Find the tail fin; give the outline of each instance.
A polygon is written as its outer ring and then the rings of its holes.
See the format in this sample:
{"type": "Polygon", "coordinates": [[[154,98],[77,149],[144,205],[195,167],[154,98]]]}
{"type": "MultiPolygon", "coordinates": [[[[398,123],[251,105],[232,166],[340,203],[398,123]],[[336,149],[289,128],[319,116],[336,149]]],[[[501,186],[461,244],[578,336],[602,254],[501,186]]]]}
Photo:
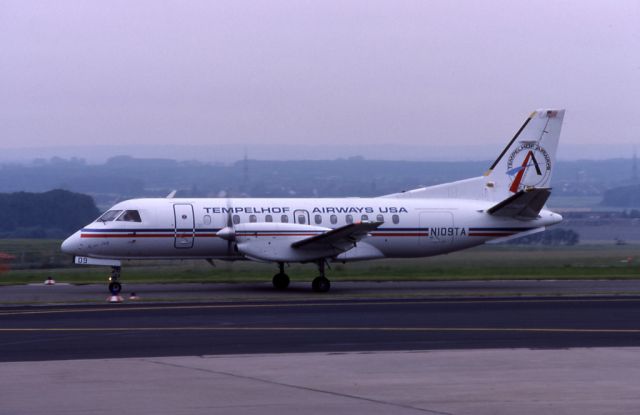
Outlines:
{"type": "MultiPolygon", "coordinates": [[[[500,154],[487,172],[482,176],[449,183],[415,189],[406,192],[387,195],[382,197],[405,198],[460,198],[493,201],[502,201],[523,190],[540,189],[548,189],[554,167],[559,138],[565,110],[543,109],[533,112],[527,119],[500,154]]],[[[542,199],[536,198],[537,204],[542,199]]],[[[523,199],[518,198],[520,204],[523,199]]]]}
{"type": "Polygon", "coordinates": [[[527,119],[485,174],[487,180],[486,185],[498,196],[508,196],[524,189],[549,187],[554,166],[556,153],[565,110],[542,109],[533,112],[527,119]]]}

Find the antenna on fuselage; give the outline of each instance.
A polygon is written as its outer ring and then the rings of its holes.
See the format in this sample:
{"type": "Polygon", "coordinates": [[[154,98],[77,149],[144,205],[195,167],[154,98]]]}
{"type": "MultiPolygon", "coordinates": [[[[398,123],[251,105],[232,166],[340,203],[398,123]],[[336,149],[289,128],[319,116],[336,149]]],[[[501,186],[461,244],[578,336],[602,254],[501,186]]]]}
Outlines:
{"type": "Polygon", "coordinates": [[[178,190],[173,190],[165,197],[168,199],[172,199],[176,195],[177,191],[178,190]]]}

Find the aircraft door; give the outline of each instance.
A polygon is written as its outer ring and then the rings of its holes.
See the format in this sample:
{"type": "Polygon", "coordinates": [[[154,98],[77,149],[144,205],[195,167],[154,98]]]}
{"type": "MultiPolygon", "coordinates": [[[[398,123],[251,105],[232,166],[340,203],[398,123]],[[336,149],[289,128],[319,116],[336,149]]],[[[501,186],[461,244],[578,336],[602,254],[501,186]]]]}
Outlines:
{"type": "Polygon", "coordinates": [[[192,248],[194,243],[195,229],[194,215],[193,206],[190,204],[174,204],[175,230],[175,241],[174,243],[176,248],[192,248]]]}
{"type": "Polygon", "coordinates": [[[420,236],[420,243],[429,246],[446,246],[452,244],[456,235],[456,228],[454,227],[453,216],[452,212],[442,211],[436,211],[432,212],[420,212],[420,229],[426,232],[420,236]]]}
{"type": "Polygon", "coordinates": [[[307,210],[302,210],[298,209],[300,210],[295,210],[293,214],[294,218],[294,222],[300,224],[304,224],[309,225],[310,223],[310,218],[309,214],[307,210]]]}

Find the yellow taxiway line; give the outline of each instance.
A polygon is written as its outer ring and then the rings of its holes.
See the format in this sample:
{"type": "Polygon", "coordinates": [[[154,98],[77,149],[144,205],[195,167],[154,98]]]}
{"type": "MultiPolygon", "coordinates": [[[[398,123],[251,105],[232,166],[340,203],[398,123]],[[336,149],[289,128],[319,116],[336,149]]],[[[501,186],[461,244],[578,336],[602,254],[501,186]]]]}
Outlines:
{"type": "Polygon", "coordinates": [[[587,328],[522,328],[482,327],[478,328],[456,327],[248,327],[244,326],[232,327],[213,327],[209,326],[199,327],[186,327],[105,327],[101,328],[91,327],[65,328],[61,327],[47,328],[0,328],[0,333],[37,332],[139,332],[166,331],[217,331],[221,332],[244,331],[270,331],[274,332],[301,331],[350,331],[373,332],[511,332],[534,333],[595,333],[640,334],[640,329],[609,329],[587,328]]]}
{"type": "Polygon", "coordinates": [[[347,302],[333,301],[308,302],[245,304],[203,304],[181,305],[138,305],[134,306],[118,304],[102,307],[26,310],[6,310],[0,311],[0,316],[48,314],[77,313],[113,312],[134,311],[174,310],[215,309],[234,309],[308,307],[355,306],[400,305],[429,305],[458,304],[522,304],[545,303],[581,303],[585,302],[594,303],[640,302],[640,298],[627,299],[623,298],[613,298],[597,299],[583,298],[559,299],[516,299],[502,300],[498,299],[492,300],[484,299],[462,300],[420,300],[398,301],[351,301],[347,302]]]}

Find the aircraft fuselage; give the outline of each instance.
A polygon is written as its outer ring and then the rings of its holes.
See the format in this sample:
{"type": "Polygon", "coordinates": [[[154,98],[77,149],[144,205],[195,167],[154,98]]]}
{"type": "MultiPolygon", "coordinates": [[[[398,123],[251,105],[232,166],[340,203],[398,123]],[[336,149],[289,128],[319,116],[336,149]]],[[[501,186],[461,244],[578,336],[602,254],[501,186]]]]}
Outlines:
{"type": "Polygon", "coordinates": [[[332,259],[344,261],[384,258],[426,257],[468,248],[495,239],[558,223],[562,216],[547,210],[542,210],[537,219],[526,221],[489,215],[485,211],[495,202],[459,199],[344,198],[292,198],[280,199],[248,198],[185,198],[181,199],[135,199],[122,202],[110,208],[115,211],[138,211],[140,221],[110,220],[97,220],[78,231],[64,242],[63,250],[77,255],[98,258],[138,259],[169,258],[244,259],[219,232],[226,227],[252,223],[261,224],[260,230],[255,232],[255,238],[270,238],[276,241],[284,237],[301,239],[352,223],[371,221],[384,223],[358,243],[371,249],[354,249],[332,259]],[[286,231],[276,225],[283,223],[303,226],[289,226],[286,231]]]}

